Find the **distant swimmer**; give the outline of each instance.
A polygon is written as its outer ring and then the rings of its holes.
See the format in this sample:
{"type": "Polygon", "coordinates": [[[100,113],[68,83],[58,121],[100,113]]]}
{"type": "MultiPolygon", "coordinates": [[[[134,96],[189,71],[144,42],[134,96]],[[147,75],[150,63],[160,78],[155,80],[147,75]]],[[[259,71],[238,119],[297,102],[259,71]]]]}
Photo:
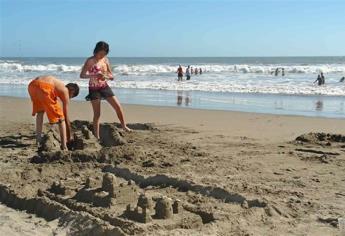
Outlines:
{"type": "Polygon", "coordinates": [[[322,84],[325,84],[325,78],[323,72],[321,72],[321,76],[322,84]]]}
{"type": "Polygon", "coordinates": [[[279,68],[276,68],[275,72],[275,76],[278,76],[279,74],[279,68]]]}
{"type": "Polygon", "coordinates": [[[186,80],[190,80],[191,78],[191,70],[190,72],[191,69],[189,64],[188,66],[185,73],[186,75],[186,80]]]}
{"type": "Polygon", "coordinates": [[[282,70],[282,76],[285,76],[285,71],[283,67],[282,70]]]}
{"type": "Polygon", "coordinates": [[[199,74],[201,75],[203,73],[202,68],[199,68],[199,74]]]}
{"type": "Polygon", "coordinates": [[[193,67],[190,68],[191,74],[195,73],[194,72],[194,71],[193,67]]]}
{"type": "Polygon", "coordinates": [[[345,77],[342,77],[339,82],[344,82],[345,81],[345,77]]]}
{"type": "Polygon", "coordinates": [[[196,67],[194,71],[195,75],[199,74],[198,73],[198,69],[196,67]]]}
{"type": "Polygon", "coordinates": [[[178,75],[178,81],[182,81],[183,77],[183,70],[181,65],[180,64],[176,72],[178,75]]]}
{"type": "Polygon", "coordinates": [[[316,83],[317,82],[320,87],[323,83],[323,82],[322,78],[320,74],[318,74],[317,79],[313,82],[316,83]]]}

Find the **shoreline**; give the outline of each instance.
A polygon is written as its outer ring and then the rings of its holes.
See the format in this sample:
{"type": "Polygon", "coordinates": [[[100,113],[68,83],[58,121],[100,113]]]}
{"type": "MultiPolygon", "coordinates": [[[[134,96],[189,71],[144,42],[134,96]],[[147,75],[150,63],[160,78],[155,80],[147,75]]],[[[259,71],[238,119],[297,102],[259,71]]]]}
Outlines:
{"type": "MultiPolygon", "coordinates": [[[[127,123],[154,123],[158,125],[183,127],[215,133],[227,134],[231,133],[232,136],[244,136],[256,139],[261,139],[269,141],[273,141],[277,139],[289,140],[303,133],[314,132],[339,133],[345,133],[345,120],[336,118],[312,117],[293,115],[280,115],[233,111],[212,110],[200,109],[187,109],[179,107],[157,106],[122,104],[123,106],[127,123]]],[[[35,119],[31,115],[31,101],[27,98],[6,97],[0,96],[0,119],[2,123],[23,122],[34,124],[35,119]]],[[[76,101],[72,100],[70,111],[71,121],[76,119],[92,121],[92,110],[91,106],[88,102],[76,101]]],[[[116,115],[109,105],[103,102],[101,110],[101,122],[118,122],[116,115]]],[[[45,116],[45,122],[47,121],[45,116]]]]}
{"type": "MultiPolygon", "coordinates": [[[[176,90],[138,89],[117,88],[111,87],[118,98],[123,104],[134,105],[144,105],[158,107],[186,108],[206,110],[243,112],[263,114],[290,115],[308,117],[320,117],[341,119],[345,117],[345,106],[341,97],[336,96],[308,95],[289,95],[267,94],[243,93],[235,93],[223,92],[225,93],[194,91],[176,90]]],[[[19,86],[11,85],[2,85],[0,88],[0,97],[5,96],[23,98],[28,98],[27,89],[24,85],[19,86]]],[[[85,101],[84,98],[87,94],[87,89],[82,86],[79,96],[73,100],[80,101],[85,101]]]]}

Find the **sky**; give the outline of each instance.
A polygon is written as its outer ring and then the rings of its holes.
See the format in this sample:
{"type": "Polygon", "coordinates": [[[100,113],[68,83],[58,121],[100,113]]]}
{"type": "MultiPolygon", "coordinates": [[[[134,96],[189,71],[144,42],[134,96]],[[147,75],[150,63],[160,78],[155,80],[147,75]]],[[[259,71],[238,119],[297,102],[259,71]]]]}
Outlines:
{"type": "Polygon", "coordinates": [[[0,0],[0,57],[82,57],[91,55],[96,42],[102,40],[108,42],[110,46],[110,56],[119,57],[230,57],[261,56],[345,56],[345,1],[279,0],[264,1],[254,0],[177,0],[173,1],[165,0],[0,0]]]}

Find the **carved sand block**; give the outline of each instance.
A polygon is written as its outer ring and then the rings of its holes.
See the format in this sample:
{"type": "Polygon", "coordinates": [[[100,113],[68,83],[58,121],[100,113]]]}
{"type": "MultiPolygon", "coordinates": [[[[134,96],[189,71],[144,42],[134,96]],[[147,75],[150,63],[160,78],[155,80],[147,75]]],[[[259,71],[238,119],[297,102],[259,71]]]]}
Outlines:
{"type": "Polygon", "coordinates": [[[173,214],[173,211],[171,201],[166,197],[162,197],[158,199],[157,200],[155,207],[155,217],[158,219],[167,219],[172,218],[173,214]]]}
{"type": "Polygon", "coordinates": [[[130,219],[141,223],[148,223],[152,221],[151,212],[151,210],[153,207],[152,199],[143,194],[141,194],[138,199],[137,206],[133,209],[132,209],[130,204],[127,205],[126,210],[124,213],[125,216],[130,219]]]}

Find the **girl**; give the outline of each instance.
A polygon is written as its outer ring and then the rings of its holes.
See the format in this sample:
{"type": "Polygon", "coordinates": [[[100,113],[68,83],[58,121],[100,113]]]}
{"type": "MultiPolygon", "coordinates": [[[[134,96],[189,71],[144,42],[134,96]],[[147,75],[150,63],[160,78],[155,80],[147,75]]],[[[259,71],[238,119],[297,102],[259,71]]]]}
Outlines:
{"type": "Polygon", "coordinates": [[[108,58],[106,57],[109,52],[109,45],[105,42],[101,41],[97,43],[93,53],[93,56],[87,59],[84,65],[80,74],[80,78],[89,78],[89,93],[85,100],[91,101],[92,106],[94,114],[93,121],[93,132],[96,138],[99,139],[99,125],[101,106],[101,99],[106,99],[109,104],[114,108],[121,123],[122,127],[125,131],[131,131],[127,126],[125,122],[122,108],[120,103],[116,97],[107,83],[107,80],[112,80],[114,79],[111,71],[111,67],[108,58]]]}

